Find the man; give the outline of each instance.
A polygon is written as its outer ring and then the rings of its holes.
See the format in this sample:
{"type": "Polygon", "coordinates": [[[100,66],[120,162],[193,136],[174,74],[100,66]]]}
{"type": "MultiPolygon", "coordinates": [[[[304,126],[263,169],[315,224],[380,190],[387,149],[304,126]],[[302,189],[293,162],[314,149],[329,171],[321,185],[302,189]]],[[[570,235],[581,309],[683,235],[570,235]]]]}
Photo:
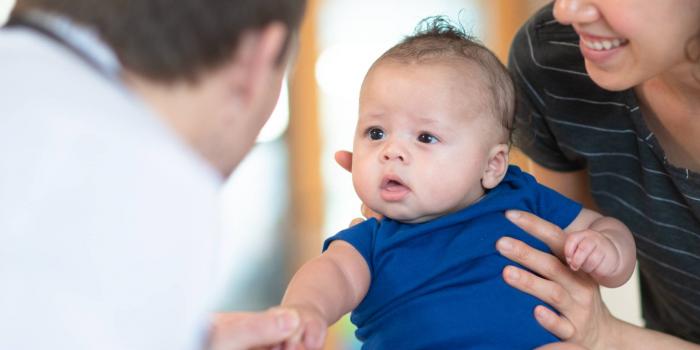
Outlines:
{"type": "Polygon", "coordinates": [[[210,328],[209,314],[216,291],[213,275],[218,187],[250,149],[276,103],[286,65],[305,6],[305,0],[141,0],[135,1],[113,0],[20,0],[0,38],[0,183],[0,349],[198,349],[208,344],[213,349],[238,349],[275,344],[295,330],[299,321],[297,315],[275,310],[254,314],[221,314],[210,328]]]}

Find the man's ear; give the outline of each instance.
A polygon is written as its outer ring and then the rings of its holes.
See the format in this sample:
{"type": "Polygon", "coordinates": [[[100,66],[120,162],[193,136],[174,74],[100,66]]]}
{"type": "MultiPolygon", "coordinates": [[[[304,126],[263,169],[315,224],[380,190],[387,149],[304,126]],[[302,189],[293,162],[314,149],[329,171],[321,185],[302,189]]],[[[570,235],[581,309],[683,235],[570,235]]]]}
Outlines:
{"type": "Polygon", "coordinates": [[[489,155],[485,169],[481,179],[482,187],[486,189],[492,189],[498,185],[504,177],[507,171],[509,158],[509,148],[507,144],[498,144],[490,149],[489,155]]]}
{"type": "Polygon", "coordinates": [[[258,30],[254,30],[244,33],[239,40],[239,44],[230,63],[226,73],[238,101],[247,106],[255,103],[256,99],[269,93],[270,79],[278,75],[279,70],[285,69],[284,63],[279,63],[279,58],[282,54],[287,36],[287,30],[285,26],[277,21],[258,30]]]}

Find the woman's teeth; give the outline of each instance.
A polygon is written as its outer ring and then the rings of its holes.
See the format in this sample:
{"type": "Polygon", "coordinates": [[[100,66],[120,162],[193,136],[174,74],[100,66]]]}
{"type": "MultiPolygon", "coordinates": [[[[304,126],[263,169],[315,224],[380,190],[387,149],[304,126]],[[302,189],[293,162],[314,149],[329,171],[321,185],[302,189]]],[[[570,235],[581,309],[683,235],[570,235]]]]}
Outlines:
{"type": "Polygon", "coordinates": [[[629,41],[626,39],[600,40],[586,40],[582,40],[582,41],[586,47],[593,50],[600,51],[608,50],[616,48],[627,43],[629,41]]]}

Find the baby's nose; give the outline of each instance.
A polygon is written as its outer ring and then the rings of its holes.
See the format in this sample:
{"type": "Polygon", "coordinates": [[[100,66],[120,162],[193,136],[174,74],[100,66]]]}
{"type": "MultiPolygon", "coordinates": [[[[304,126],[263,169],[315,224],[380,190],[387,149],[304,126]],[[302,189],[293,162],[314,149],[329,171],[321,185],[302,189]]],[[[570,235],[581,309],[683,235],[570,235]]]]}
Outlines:
{"type": "Polygon", "coordinates": [[[408,158],[408,155],[406,150],[403,146],[399,140],[391,140],[385,144],[381,157],[383,161],[395,161],[406,162],[408,158]]]}
{"type": "Polygon", "coordinates": [[[384,160],[398,160],[402,162],[406,159],[405,158],[404,155],[399,152],[393,151],[386,151],[384,155],[384,160]]]}

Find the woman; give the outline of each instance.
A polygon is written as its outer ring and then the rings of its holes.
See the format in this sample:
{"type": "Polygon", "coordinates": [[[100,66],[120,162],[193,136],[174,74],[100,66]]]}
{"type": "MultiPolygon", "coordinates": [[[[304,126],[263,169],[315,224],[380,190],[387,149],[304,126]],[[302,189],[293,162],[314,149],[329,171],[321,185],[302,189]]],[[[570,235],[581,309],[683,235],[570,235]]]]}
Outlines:
{"type": "MultiPolygon", "coordinates": [[[[535,250],[513,239],[503,238],[497,246],[502,254],[540,274],[543,278],[514,267],[505,268],[504,277],[508,283],[547,302],[559,311],[561,316],[541,306],[535,310],[535,316],[543,326],[561,338],[588,348],[697,349],[700,342],[700,158],[700,47],[697,36],[700,32],[700,2],[693,0],[646,1],[642,0],[558,0],[536,13],[517,34],[511,50],[510,67],[524,97],[519,116],[520,125],[519,146],[538,164],[533,171],[540,181],[584,203],[595,203],[603,214],[616,217],[626,223],[636,235],[643,313],[648,329],[633,326],[611,316],[601,301],[597,286],[585,275],[572,272],[559,259],[535,250]]],[[[548,243],[560,258],[563,244],[562,232],[550,224],[525,213],[511,212],[507,215],[517,225],[548,243]]]]}

